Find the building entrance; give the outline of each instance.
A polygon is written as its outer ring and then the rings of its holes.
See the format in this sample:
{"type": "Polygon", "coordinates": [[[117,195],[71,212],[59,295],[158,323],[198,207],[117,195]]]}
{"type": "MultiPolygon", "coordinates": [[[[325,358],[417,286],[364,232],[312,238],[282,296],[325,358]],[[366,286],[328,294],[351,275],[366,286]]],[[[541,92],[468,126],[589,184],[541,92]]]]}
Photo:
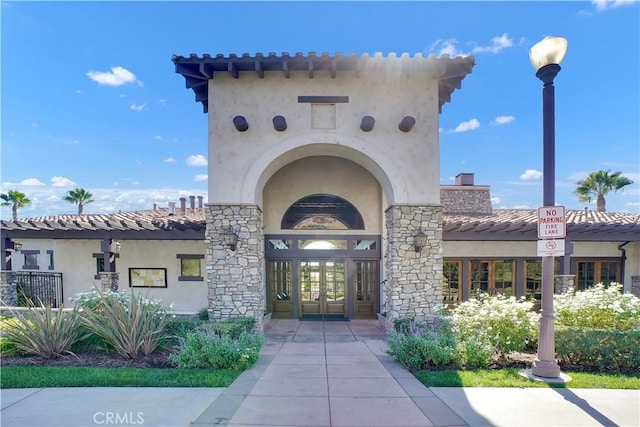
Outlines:
{"type": "Polygon", "coordinates": [[[267,296],[267,311],[275,318],[325,319],[375,318],[379,308],[380,281],[379,264],[379,236],[330,236],[322,237],[302,236],[266,236],[267,296]]]}
{"type": "Polygon", "coordinates": [[[344,260],[310,260],[299,262],[299,294],[301,318],[344,318],[346,312],[347,290],[344,260]]]}

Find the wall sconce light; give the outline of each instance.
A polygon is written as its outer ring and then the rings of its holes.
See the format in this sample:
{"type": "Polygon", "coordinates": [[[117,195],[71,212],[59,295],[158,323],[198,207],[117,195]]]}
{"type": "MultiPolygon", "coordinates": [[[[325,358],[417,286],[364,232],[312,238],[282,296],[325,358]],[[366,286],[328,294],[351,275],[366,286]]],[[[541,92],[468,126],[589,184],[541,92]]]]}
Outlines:
{"type": "Polygon", "coordinates": [[[411,116],[405,116],[402,120],[399,125],[399,129],[403,132],[408,132],[412,129],[416,122],[415,118],[411,116]]]}
{"type": "Polygon", "coordinates": [[[278,116],[274,116],[272,120],[274,128],[277,131],[283,131],[287,129],[287,125],[286,120],[283,116],[277,115],[278,116]]]}
{"type": "Polygon", "coordinates": [[[426,245],[427,239],[427,237],[425,233],[420,229],[414,234],[414,240],[415,252],[420,252],[422,248],[426,245]]]}
{"type": "Polygon", "coordinates": [[[238,237],[238,236],[235,232],[231,226],[228,227],[228,228],[223,231],[222,235],[225,246],[229,247],[232,251],[235,251],[237,247],[238,237]]]}
{"type": "Polygon", "coordinates": [[[361,121],[360,129],[365,132],[369,132],[369,131],[373,130],[375,123],[375,118],[371,116],[364,116],[361,121]]]}
{"type": "Polygon", "coordinates": [[[233,123],[237,131],[243,132],[246,131],[249,127],[248,123],[245,117],[243,116],[238,115],[233,118],[233,123]]]}
{"type": "Polygon", "coordinates": [[[109,252],[115,253],[119,253],[121,249],[122,245],[118,242],[116,241],[112,241],[109,246],[109,252]]]}
{"type": "Polygon", "coordinates": [[[13,242],[13,247],[14,251],[18,252],[19,251],[22,249],[23,244],[19,242],[13,242]]]}

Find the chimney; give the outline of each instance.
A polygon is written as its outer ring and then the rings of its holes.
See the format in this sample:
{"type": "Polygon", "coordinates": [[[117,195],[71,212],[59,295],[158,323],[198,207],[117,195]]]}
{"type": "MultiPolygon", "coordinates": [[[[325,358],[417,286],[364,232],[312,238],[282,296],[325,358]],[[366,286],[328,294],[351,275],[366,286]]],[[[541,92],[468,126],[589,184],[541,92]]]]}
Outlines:
{"type": "Polygon", "coordinates": [[[185,197],[181,197],[179,200],[180,200],[181,213],[184,214],[186,211],[186,199],[185,197]]]}
{"type": "Polygon", "coordinates": [[[171,216],[175,215],[175,202],[169,202],[169,216],[171,216]]]}
{"type": "Polygon", "coordinates": [[[198,208],[201,209],[203,208],[203,196],[197,196],[198,200],[198,208]]]}
{"type": "Polygon", "coordinates": [[[195,208],[195,196],[193,195],[191,195],[189,196],[190,200],[190,207],[193,211],[195,208]]]}
{"type": "Polygon", "coordinates": [[[157,209],[157,205],[155,202],[153,205],[153,210],[156,211],[157,209]]]}
{"type": "Polygon", "coordinates": [[[460,173],[456,176],[455,181],[456,186],[457,185],[466,186],[473,186],[474,184],[474,174],[472,173],[460,173]]]}

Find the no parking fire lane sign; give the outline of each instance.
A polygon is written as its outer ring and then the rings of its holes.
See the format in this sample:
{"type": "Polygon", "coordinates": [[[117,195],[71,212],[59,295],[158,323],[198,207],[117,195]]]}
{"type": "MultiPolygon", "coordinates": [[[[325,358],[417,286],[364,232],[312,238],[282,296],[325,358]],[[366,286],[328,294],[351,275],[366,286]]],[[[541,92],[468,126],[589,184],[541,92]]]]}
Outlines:
{"type": "Polygon", "coordinates": [[[565,241],[563,240],[566,236],[565,210],[564,206],[548,206],[538,208],[538,215],[537,219],[538,227],[538,238],[537,251],[537,256],[565,256],[565,241]]]}

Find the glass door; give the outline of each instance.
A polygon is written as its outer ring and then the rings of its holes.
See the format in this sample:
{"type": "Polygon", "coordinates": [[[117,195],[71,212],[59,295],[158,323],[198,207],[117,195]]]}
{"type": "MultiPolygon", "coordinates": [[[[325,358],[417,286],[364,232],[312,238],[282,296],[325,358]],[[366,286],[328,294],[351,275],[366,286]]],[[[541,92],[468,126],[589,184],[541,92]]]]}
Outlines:
{"type": "Polygon", "coordinates": [[[311,318],[344,317],[346,310],[346,285],[345,262],[341,260],[308,260],[299,262],[299,283],[300,313],[302,318],[311,318]]]}

